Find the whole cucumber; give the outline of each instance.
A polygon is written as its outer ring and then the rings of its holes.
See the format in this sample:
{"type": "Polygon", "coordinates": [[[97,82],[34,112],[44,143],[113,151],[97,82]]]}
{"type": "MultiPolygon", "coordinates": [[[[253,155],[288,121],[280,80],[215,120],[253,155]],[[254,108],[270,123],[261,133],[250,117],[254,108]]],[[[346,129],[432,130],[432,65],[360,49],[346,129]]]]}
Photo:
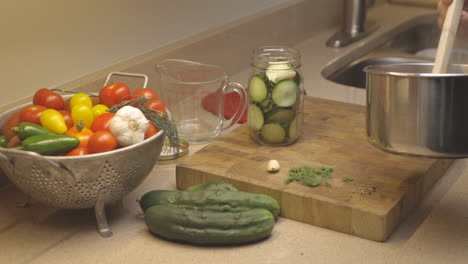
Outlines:
{"type": "Polygon", "coordinates": [[[173,205],[182,208],[197,210],[205,210],[221,212],[238,212],[255,208],[261,208],[269,210],[275,218],[278,216],[280,209],[279,204],[272,197],[262,194],[235,191],[219,190],[177,191],[179,190],[153,190],[143,195],[139,202],[144,213],[149,207],[156,205],[173,205]]]}
{"type": "Polygon", "coordinates": [[[80,144],[80,140],[76,137],[61,135],[37,135],[26,138],[22,143],[22,146],[14,148],[18,150],[23,150],[30,151],[38,153],[42,155],[54,155],[69,151],[76,147],[80,144]]]}
{"type": "Polygon", "coordinates": [[[221,181],[209,181],[207,182],[191,186],[186,189],[186,191],[206,190],[210,190],[214,189],[219,190],[224,190],[237,191],[237,189],[231,184],[221,181]]]}
{"type": "Polygon", "coordinates": [[[150,231],[155,234],[167,239],[172,240],[204,245],[226,245],[239,244],[257,241],[265,238],[269,236],[273,229],[275,221],[273,216],[268,210],[259,208],[246,210],[241,212],[224,212],[202,211],[187,209],[169,205],[157,205],[149,208],[145,213],[145,221],[150,231]]]}

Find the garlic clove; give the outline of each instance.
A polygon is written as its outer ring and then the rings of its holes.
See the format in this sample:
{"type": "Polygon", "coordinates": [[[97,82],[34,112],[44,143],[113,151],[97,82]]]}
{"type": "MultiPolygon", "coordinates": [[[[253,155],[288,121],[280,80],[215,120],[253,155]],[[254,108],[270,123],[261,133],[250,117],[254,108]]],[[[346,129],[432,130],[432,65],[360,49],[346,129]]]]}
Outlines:
{"type": "Polygon", "coordinates": [[[270,160],[267,167],[267,171],[270,172],[276,172],[280,170],[280,165],[278,161],[276,160],[270,160]]]}

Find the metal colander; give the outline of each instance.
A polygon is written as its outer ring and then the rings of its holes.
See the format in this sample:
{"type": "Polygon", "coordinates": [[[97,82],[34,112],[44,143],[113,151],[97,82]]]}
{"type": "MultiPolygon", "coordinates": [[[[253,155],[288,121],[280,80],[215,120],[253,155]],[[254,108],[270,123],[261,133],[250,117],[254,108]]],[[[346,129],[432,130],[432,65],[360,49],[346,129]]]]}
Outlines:
{"type": "MultiPolygon", "coordinates": [[[[67,209],[95,208],[96,217],[99,231],[105,237],[113,235],[108,225],[105,213],[105,204],[120,200],[142,182],[152,170],[161,152],[164,141],[164,131],[159,131],[155,136],[136,144],[108,152],[79,156],[43,156],[33,152],[0,148],[0,167],[14,184],[27,195],[40,202],[50,206],[67,209]]],[[[8,117],[29,104],[24,104],[8,111],[0,116],[0,128],[4,124],[8,117]]]]}

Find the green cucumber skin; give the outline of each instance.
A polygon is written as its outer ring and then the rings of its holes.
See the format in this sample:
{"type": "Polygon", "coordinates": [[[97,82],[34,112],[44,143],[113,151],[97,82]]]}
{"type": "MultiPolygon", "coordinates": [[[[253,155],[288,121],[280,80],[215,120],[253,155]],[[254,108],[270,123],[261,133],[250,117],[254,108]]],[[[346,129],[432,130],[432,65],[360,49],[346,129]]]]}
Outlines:
{"type": "Polygon", "coordinates": [[[144,212],[153,205],[173,205],[182,208],[197,210],[206,210],[220,212],[238,212],[255,208],[261,208],[269,210],[275,218],[279,215],[280,209],[278,202],[271,197],[263,194],[259,194],[235,191],[215,190],[181,191],[175,190],[155,190],[144,194],[140,200],[140,206],[144,212]]]}
{"type": "Polygon", "coordinates": [[[266,99],[268,92],[267,86],[266,85],[262,78],[258,76],[253,76],[251,80],[250,79],[249,92],[250,98],[255,102],[261,102],[266,99]]]}
{"type": "Polygon", "coordinates": [[[191,186],[186,189],[186,191],[208,190],[213,190],[211,189],[220,190],[224,190],[237,191],[237,189],[231,184],[221,181],[209,181],[207,182],[191,186]]]}
{"type": "Polygon", "coordinates": [[[204,245],[229,245],[240,244],[258,241],[267,237],[271,234],[275,221],[271,212],[265,209],[252,209],[240,212],[224,212],[202,211],[181,208],[169,205],[157,205],[149,208],[145,213],[145,221],[150,231],[154,234],[170,240],[188,242],[188,243],[204,245]]]}

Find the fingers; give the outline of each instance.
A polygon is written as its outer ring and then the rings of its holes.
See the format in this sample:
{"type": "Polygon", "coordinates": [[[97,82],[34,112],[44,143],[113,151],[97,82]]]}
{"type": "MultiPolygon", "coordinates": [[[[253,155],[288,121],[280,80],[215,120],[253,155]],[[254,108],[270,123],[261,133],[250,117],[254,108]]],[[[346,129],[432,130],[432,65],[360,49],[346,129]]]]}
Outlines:
{"type": "Polygon", "coordinates": [[[457,35],[461,37],[462,39],[467,40],[468,40],[468,13],[466,12],[462,12],[462,14],[459,27],[458,28],[457,35]]]}
{"type": "Polygon", "coordinates": [[[444,21],[444,17],[440,17],[439,15],[437,22],[439,28],[443,28],[444,21]]]}
{"type": "MultiPolygon", "coordinates": [[[[444,21],[448,10],[449,5],[454,1],[452,0],[439,0],[437,7],[437,10],[439,14],[438,21],[437,20],[439,27],[442,27],[444,21]]],[[[468,10],[468,0],[465,0],[464,5],[464,10],[468,10]]]]}
{"type": "Polygon", "coordinates": [[[445,19],[446,14],[447,16],[447,11],[448,7],[452,2],[452,0],[440,0],[437,4],[437,12],[439,12],[439,18],[443,17],[442,18],[442,20],[445,19]]]}

